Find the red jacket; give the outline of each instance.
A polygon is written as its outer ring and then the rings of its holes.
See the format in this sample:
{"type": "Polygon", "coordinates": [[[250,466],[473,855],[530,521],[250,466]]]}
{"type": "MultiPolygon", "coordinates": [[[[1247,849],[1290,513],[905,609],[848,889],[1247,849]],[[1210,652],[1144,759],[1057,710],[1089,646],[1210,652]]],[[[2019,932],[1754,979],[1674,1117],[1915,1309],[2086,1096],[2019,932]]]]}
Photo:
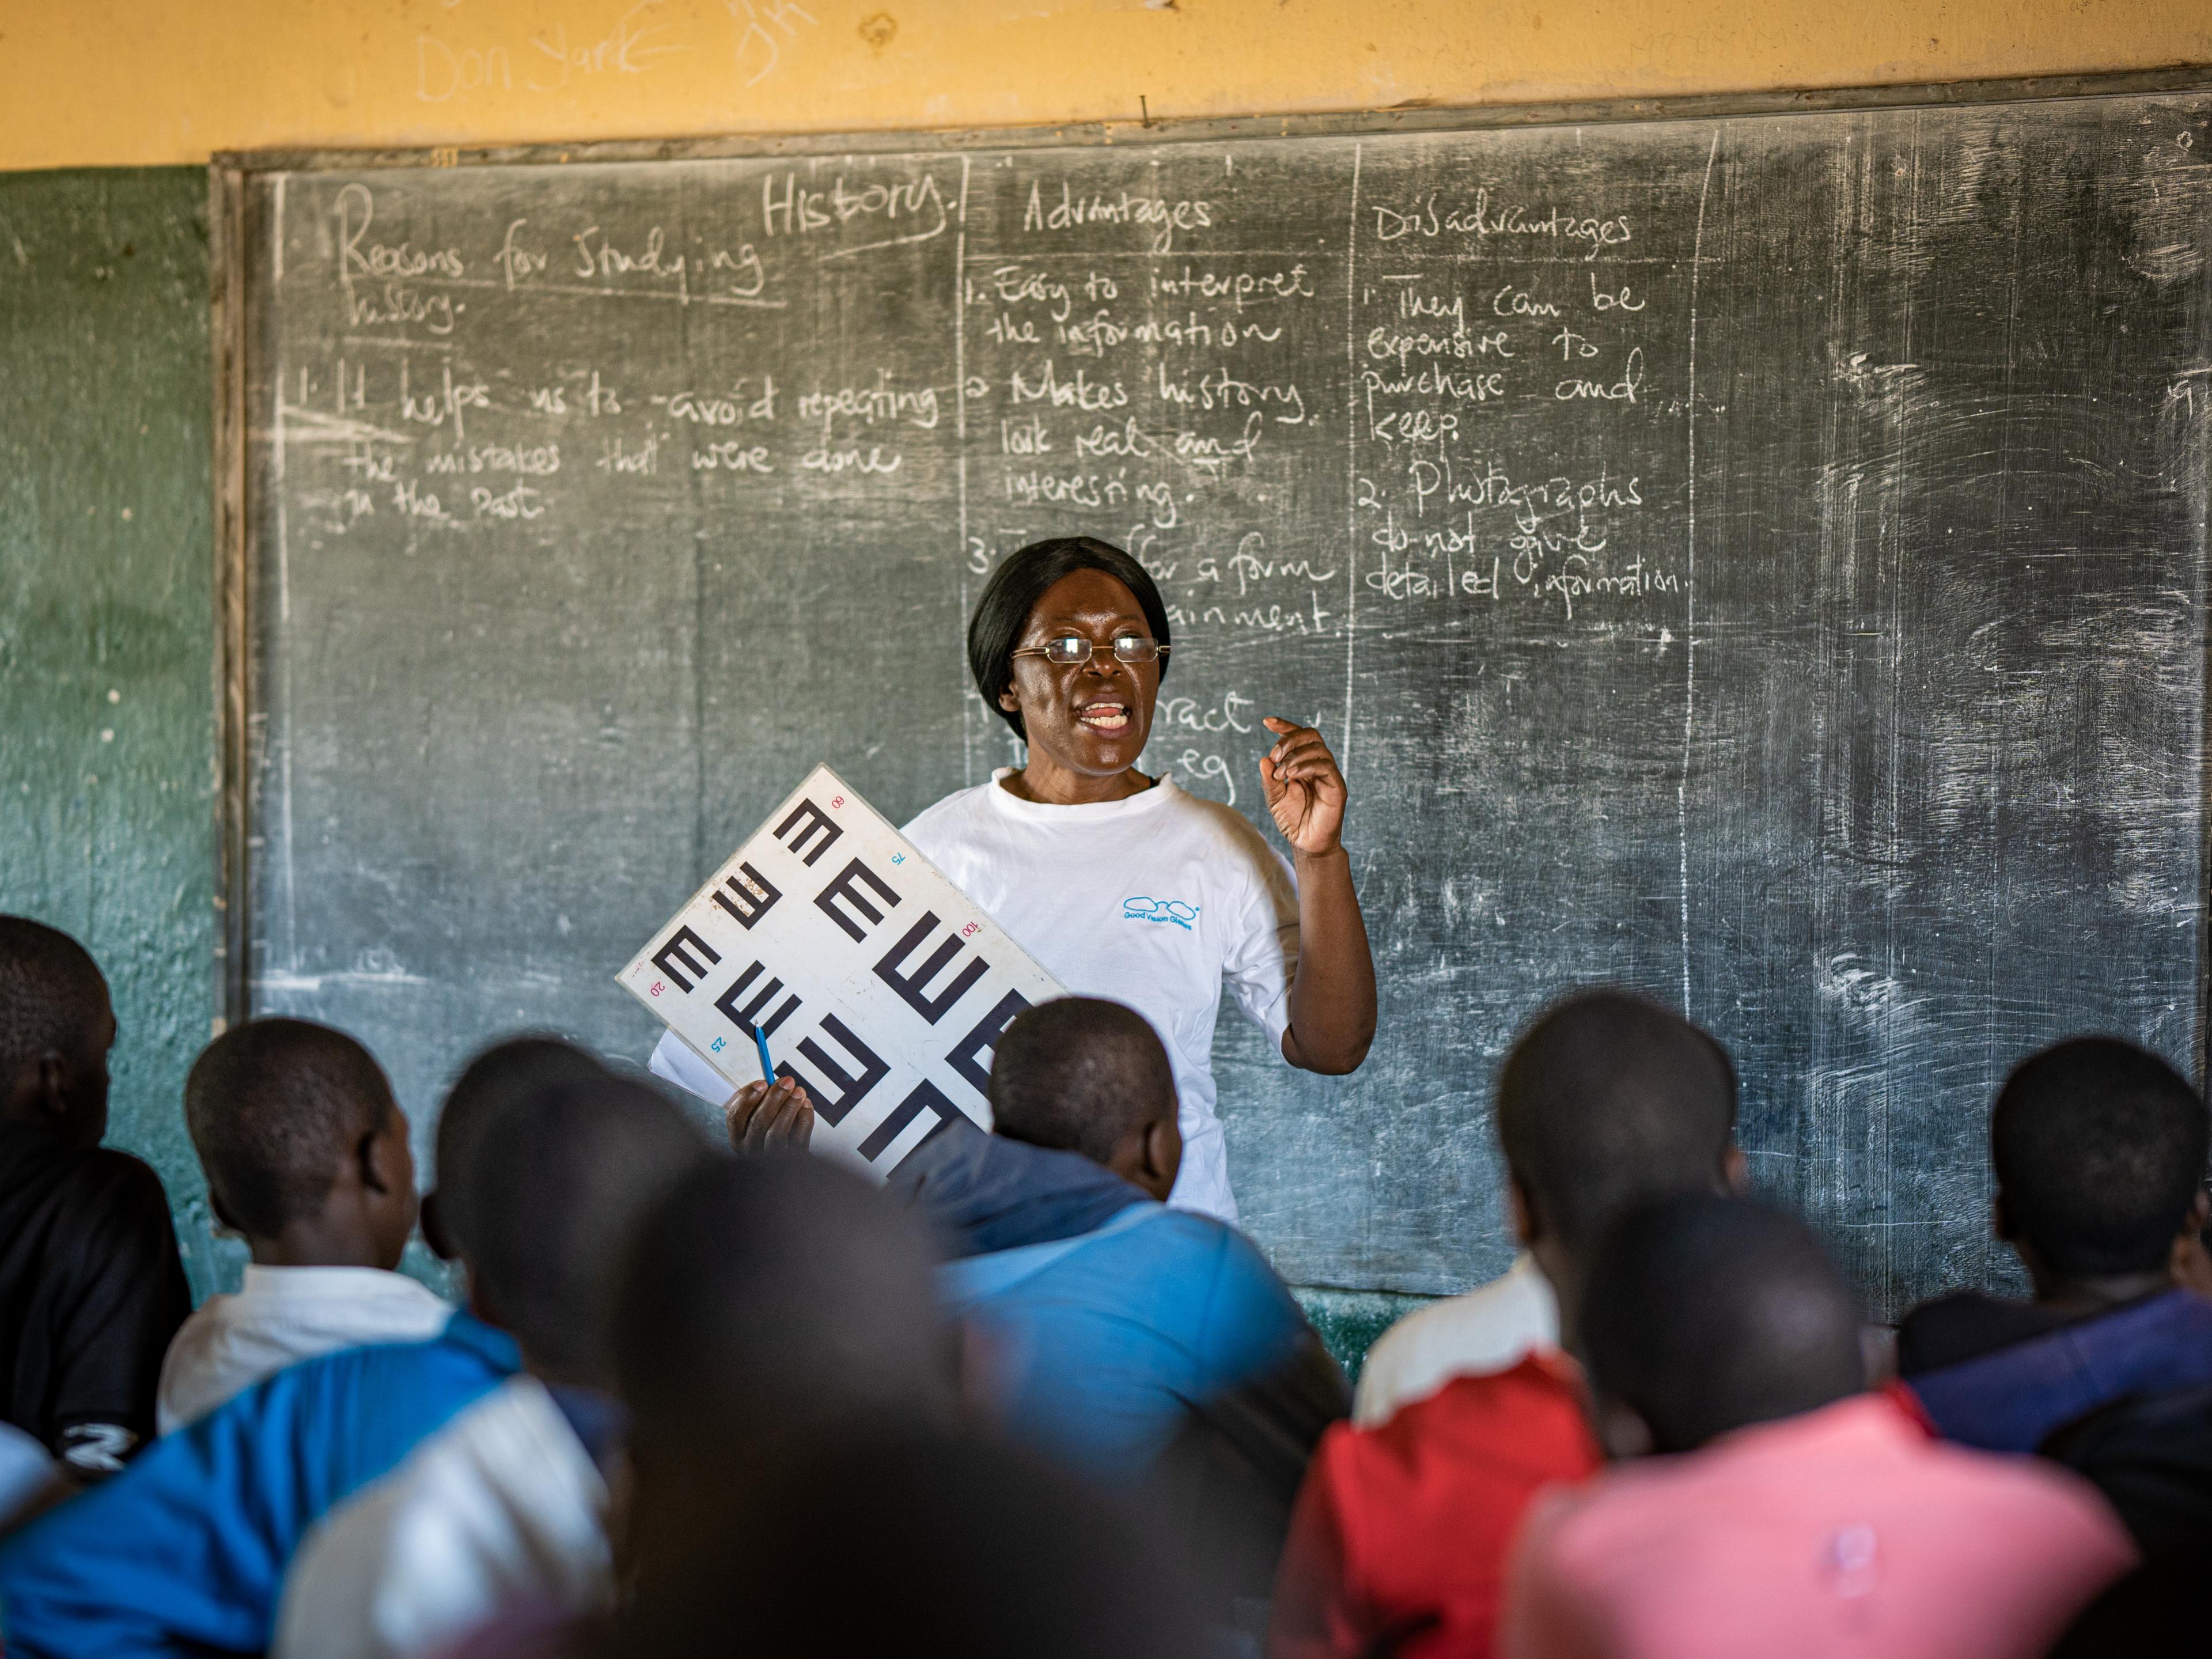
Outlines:
{"type": "Polygon", "coordinates": [[[1388,1654],[1407,1659],[1486,1659],[1492,1650],[1512,1540],[1532,1498],[1547,1484],[1579,1481],[1599,1468],[1601,1454],[1584,1417],[1578,1370],[1557,1352],[1528,1357],[1504,1372],[1457,1378],[1372,1429],[1334,1425],[1322,1440],[1299,1494],[1274,1591],[1269,1641],[1270,1659],[1356,1659],[1388,1654]]]}

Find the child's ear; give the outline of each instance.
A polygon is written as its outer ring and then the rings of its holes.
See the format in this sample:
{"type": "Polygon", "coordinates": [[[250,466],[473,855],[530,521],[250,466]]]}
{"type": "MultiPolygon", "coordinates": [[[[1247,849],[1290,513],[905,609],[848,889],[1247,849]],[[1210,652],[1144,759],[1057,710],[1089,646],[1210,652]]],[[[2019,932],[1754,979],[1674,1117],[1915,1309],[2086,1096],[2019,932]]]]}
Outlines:
{"type": "Polygon", "coordinates": [[[1731,1142],[1726,1150],[1722,1159],[1721,1172],[1724,1192],[1729,1195],[1741,1196],[1750,1193],[1751,1181],[1747,1158],[1741,1147],[1731,1142]]]}
{"type": "Polygon", "coordinates": [[[33,1114],[58,1126],[69,1117],[70,1099],[76,1072],[69,1057],[57,1049],[43,1052],[35,1061],[33,1086],[29,1092],[33,1114]]]}
{"type": "Polygon", "coordinates": [[[1509,1199],[1515,1237],[1523,1247],[1534,1243],[1538,1232],[1535,1208],[1525,1188],[1518,1177],[1509,1177],[1509,1199]]]}
{"type": "Polygon", "coordinates": [[[422,1196],[419,1211],[419,1226],[424,1243],[442,1261],[452,1262],[459,1259],[459,1251],[445,1222],[438,1191],[434,1189],[422,1196]]]}
{"type": "Polygon", "coordinates": [[[1617,1462],[1650,1455],[1656,1449],[1656,1438],[1645,1419],[1634,1407],[1619,1400],[1602,1397],[1594,1405],[1595,1427],[1601,1443],[1609,1457],[1617,1462]]]}
{"type": "Polygon", "coordinates": [[[245,1237],[245,1231],[228,1211],[224,1201],[210,1185],[208,1194],[210,1205],[220,1228],[223,1231],[240,1237],[245,1237]]]}
{"type": "Polygon", "coordinates": [[[381,1194],[394,1191],[398,1183],[398,1162],[392,1137],[381,1128],[362,1136],[356,1146],[356,1160],[359,1176],[364,1188],[381,1194]]]}
{"type": "Polygon", "coordinates": [[[1144,1148],[1148,1173],[1171,1180],[1180,1159],[1180,1148],[1177,1139],[1177,1127],[1171,1118],[1160,1118],[1147,1125],[1144,1136],[1144,1148]]]}

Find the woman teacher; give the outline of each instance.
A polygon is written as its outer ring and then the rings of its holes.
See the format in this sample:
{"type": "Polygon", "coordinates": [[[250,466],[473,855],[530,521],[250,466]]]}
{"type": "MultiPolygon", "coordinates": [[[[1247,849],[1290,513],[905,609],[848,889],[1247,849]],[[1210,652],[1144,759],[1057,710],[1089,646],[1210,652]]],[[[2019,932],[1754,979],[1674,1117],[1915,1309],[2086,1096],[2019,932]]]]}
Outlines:
{"type": "MultiPolygon", "coordinates": [[[[1145,1015],[1164,1044],[1177,1085],[1184,1153],[1170,1202],[1231,1221],[1237,1219],[1210,1058],[1224,982],[1293,1066],[1346,1074],[1362,1063],[1376,1028],[1376,994],[1371,956],[1340,833],[1348,791],[1337,763],[1317,732],[1272,716],[1263,723],[1277,740],[1258,763],[1264,799],[1295,860],[1293,867],[1234,810],[1138,771],[1171,647],[1166,609],[1149,574],[1127,553],[1089,537],[1036,542],[1010,556],[988,582],[967,630],[969,665],[984,702],[1025,741],[1026,764],[941,799],[903,828],[904,836],[1071,993],[1119,1000],[1145,1015]]],[[[733,1133],[753,1139],[804,1137],[804,1095],[751,1084],[730,1102],[733,1133]]]]}
{"type": "Polygon", "coordinates": [[[1278,718],[1264,722],[1277,741],[1258,764],[1266,804],[1295,857],[1295,873],[1240,813],[1139,772],[1170,647],[1167,611],[1152,579],[1133,556],[1099,540],[1079,537],[1032,544],[1011,555],[988,581],[967,630],[970,669],[985,702],[1026,742],[1026,765],[942,799],[905,827],[904,836],[1070,992],[1122,1001],[1144,1015],[1164,1042],[1175,1074],[1185,1150],[1170,1202],[1231,1220],[1237,1218],[1210,1061],[1224,981],[1247,1017],[1267,1030],[1293,1066],[1342,1074],[1361,1064],[1376,1029],[1376,990],[1369,945],[1340,833],[1348,791],[1339,767],[1318,732],[1278,718]]]}

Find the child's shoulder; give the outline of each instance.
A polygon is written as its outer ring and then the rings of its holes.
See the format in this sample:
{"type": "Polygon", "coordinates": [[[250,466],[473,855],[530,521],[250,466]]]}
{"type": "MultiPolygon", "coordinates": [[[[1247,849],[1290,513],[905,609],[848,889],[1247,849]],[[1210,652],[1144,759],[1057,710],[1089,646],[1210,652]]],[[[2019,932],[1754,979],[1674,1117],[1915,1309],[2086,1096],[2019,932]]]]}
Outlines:
{"type": "Polygon", "coordinates": [[[170,1225],[167,1194],[157,1173],[143,1159],[117,1148],[102,1146],[88,1149],[70,1158],[55,1174],[56,1191],[67,1195],[72,1206],[97,1206],[111,1218],[130,1221],[153,1216],[165,1227],[170,1225]]]}

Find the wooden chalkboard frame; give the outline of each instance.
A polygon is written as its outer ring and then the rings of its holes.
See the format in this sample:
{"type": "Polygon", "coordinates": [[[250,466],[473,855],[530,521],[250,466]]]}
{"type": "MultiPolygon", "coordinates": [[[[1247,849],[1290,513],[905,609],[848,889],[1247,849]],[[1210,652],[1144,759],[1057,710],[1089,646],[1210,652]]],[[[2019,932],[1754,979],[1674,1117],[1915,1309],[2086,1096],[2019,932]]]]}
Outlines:
{"type": "MultiPolygon", "coordinates": [[[[222,917],[214,972],[222,1024],[250,1016],[251,722],[257,696],[252,681],[245,352],[248,321],[242,210],[247,178],[264,173],[435,169],[968,150],[1378,135],[1724,118],[2037,102],[2212,90],[2212,64],[2185,64],[2142,71],[1658,98],[1473,106],[1402,106],[1362,112],[1190,119],[1154,118],[1001,128],[805,134],[745,134],[701,138],[362,149],[314,149],[216,152],[210,163],[209,209],[214,374],[215,680],[218,757],[216,902],[222,917]]],[[[2212,1055],[2212,928],[2200,928],[2195,1079],[2203,1088],[2212,1055]]],[[[2207,889],[2199,899],[2212,914],[2212,810],[2203,814],[2207,889]]],[[[2212,809],[2212,750],[2208,750],[2203,797],[2212,809]]],[[[2206,730],[2212,730],[2212,672],[2206,674],[2206,730]]]]}

